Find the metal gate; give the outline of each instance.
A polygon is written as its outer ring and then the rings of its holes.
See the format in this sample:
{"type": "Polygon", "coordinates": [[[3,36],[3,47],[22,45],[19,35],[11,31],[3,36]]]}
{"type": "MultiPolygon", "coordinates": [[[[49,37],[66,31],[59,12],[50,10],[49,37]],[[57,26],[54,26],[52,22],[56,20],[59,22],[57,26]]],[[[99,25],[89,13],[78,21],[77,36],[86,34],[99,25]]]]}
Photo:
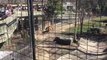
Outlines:
{"type": "Polygon", "coordinates": [[[107,24],[106,19],[107,21],[107,11],[106,13],[107,7],[107,1],[105,0],[11,0],[13,1],[8,0],[2,3],[0,9],[1,18],[0,23],[0,60],[106,60],[107,58],[107,40],[106,42],[107,36],[107,24]],[[4,13],[8,13],[7,15],[4,13]]]}

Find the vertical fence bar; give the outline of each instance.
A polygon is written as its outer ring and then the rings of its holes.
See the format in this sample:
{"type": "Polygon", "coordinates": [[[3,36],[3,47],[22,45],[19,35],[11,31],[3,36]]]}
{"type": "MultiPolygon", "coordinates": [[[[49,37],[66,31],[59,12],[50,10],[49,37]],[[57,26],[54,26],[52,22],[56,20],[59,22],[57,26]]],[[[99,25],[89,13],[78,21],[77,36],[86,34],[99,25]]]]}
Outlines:
{"type": "Polygon", "coordinates": [[[77,28],[77,4],[78,0],[76,0],[75,5],[76,3],[76,10],[75,19],[75,23],[74,28],[75,26],[74,33],[74,40],[78,41],[76,39],[77,31],[76,26],[77,28]]]}
{"type": "Polygon", "coordinates": [[[33,59],[34,60],[36,60],[35,51],[35,44],[34,31],[34,25],[33,12],[33,0],[28,0],[27,4],[28,2],[28,12],[29,20],[30,32],[30,38],[32,47],[33,59]]]}

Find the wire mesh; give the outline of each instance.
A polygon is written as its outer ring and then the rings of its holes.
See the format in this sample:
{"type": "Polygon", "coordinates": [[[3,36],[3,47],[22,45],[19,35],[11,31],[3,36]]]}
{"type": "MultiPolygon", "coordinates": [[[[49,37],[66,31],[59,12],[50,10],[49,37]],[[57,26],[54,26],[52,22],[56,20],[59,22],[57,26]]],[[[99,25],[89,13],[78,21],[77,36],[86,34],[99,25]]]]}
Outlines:
{"type": "Polygon", "coordinates": [[[0,17],[1,18],[0,23],[2,24],[0,28],[1,28],[0,31],[3,31],[1,32],[0,32],[2,35],[0,37],[0,42],[1,40],[0,45],[0,60],[33,60],[32,53],[31,44],[29,33],[29,29],[28,29],[29,27],[28,22],[29,24],[28,19],[27,5],[27,1],[26,3],[27,0],[23,1],[21,0],[20,1],[16,2],[18,1],[8,1],[4,4],[7,6],[2,6],[1,4],[1,8],[6,8],[4,9],[5,11],[6,12],[2,12],[0,11],[1,14],[5,13],[7,13],[7,15],[5,14],[4,15],[0,17]],[[18,2],[17,3],[17,4],[14,3],[18,2]],[[5,18],[2,17],[6,16],[5,17],[5,18]],[[19,2],[21,3],[18,3],[19,2]]]}
{"type": "Polygon", "coordinates": [[[99,1],[101,0],[33,0],[33,2],[32,2],[29,0],[14,0],[10,1],[10,0],[4,3],[7,5],[1,5],[0,10],[0,14],[2,11],[2,15],[4,13],[2,9],[2,7],[5,11],[10,9],[11,10],[11,14],[5,16],[5,13],[4,15],[0,17],[1,18],[0,23],[0,60],[107,60],[107,51],[106,53],[107,47],[106,48],[107,30],[106,32],[107,26],[106,21],[107,19],[106,12],[104,12],[107,8],[107,3],[105,0],[99,1]],[[32,3],[32,9],[31,7],[28,3],[32,3]],[[30,10],[33,10],[32,15],[31,14],[30,10]],[[31,40],[34,38],[31,36],[34,36],[35,40],[31,40]],[[34,33],[32,33],[32,28],[34,31],[34,33]],[[33,42],[34,44],[36,46],[33,46],[33,42]],[[30,23],[31,21],[32,23],[32,24],[30,23]],[[35,58],[34,56],[35,54],[35,58]]]}

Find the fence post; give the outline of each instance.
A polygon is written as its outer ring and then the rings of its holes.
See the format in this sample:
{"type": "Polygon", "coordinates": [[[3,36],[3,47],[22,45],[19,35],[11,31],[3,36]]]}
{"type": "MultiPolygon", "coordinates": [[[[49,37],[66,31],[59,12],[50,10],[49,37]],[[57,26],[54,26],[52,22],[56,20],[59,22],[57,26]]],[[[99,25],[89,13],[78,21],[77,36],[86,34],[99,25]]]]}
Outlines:
{"type": "Polygon", "coordinates": [[[35,48],[35,44],[34,31],[34,22],[33,9],[33,0],[27,0],[28,8],[28,13],[29,21],[30,33],[30,38],[32,47],[33,59],[33,60],[37,60],[36,59],[35,53],[36,55],[35,50],[36,52],[35,48]]]}

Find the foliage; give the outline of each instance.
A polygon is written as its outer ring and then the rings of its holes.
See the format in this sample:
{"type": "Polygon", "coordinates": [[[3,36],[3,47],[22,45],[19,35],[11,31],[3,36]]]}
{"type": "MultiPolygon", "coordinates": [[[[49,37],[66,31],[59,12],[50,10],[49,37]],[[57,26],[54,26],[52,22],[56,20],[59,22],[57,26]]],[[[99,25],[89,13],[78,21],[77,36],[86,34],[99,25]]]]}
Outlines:
{"type": "MultiPolygon", "coordinates": [[[[99,27],[99,22],[93,22],[93,20],[99,21],[101,19],[98,17],[96,18],[95,18],[91,21],[83,23],[83,32],[87,32],[88,29],[92,27],[93,27],[94,24],[94,27],[99,27]]],[[[64,32],[65,33],[74,33],[74,31],[75,27],[71,27],[64,32]]],[[[79,27],[76,27],[76,31],[77,29],[76,33],[80,33],[80,25],[76,25],[79,27]]],[[[102,21],[107,20],[107,17],[102,17],[101,21],[102,19],[102,21]]],[[[104,25],[102,24],[102,26],[106,26],[104,25]]]]}
{"type": "MultiPolygon", "coordinates": [[[[94,15],[98,15],[96,16],[100,15],[101,16],[104,11],[107,12],[104,10],[107,10],[107,6],[106,8],[107,4],[106,6],[107,1],[105,0],[78,0],[77,3],[77,9],[80,14],[79,19],[80,17],[80,30],[82,34],[83,29],[84,31],[83,21],[85,17],[85,15],[87,12],[90,16],[91,11],[94,15]]],[[[104,12],[104,14],[105,14],[105,13],[104,12]]]]}
{"type": "Polygon", "coordinates": [[[92,7],[94,3],[90,0],[80,0],[77,2],[77,6],[78,10],[85,10],[85,12],[88,12],[92,7]]]}
{"type": "Polygon", "coordinates": [[[63,8],[61,0],[48,0],[47,4],[46,5],[47,9],[46,7],[45,13],[49,16],[47,17],[50,17],[54,15],[58,15],[61,11],[63,9],[62,6],[63,8]]]}
{"type": "Polygon", "coordinates": [[[78,10],[83,9],[81,10],[85,10],[85,12],[93,12],[95,14],[101,14],[106,12],[107,8],[107,0],[79,0],[77,6],[78,4],[78,10]]]}

